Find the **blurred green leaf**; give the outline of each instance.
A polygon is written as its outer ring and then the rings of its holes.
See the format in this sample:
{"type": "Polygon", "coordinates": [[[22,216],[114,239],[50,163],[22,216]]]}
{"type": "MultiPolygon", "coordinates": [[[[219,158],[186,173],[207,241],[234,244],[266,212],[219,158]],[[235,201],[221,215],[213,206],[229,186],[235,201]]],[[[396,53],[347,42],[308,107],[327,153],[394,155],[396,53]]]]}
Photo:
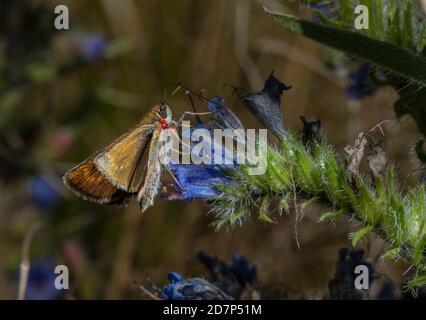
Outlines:
{"type": "Polygon", "coordinates": [[[408,287],[409,289],[413,289],[419,287],[420,287],[426,284],[426,275],[422,275],[418,276],[408,282],[408,287]]]}
{"type": "Polygon", "coordinates": [[[309,38],[350,55],[366,60],[394,73],[419,83],[426,85],[426,59],[413,53],[406,49],[398,46],[389,42],[374,39],[353,31],[340,29],[311,22],[290,15],[272,12],[265,8],[265,11],[270,15],[279,23],[290,30],[303,35],[309,38]]]}
{"type": "Polygon", "coordinates": [[[0,97],[0,129],[5,124],[13,113],[13,112],[16,106],[17,107],[20,102],[22,97],[22,93],[18,90],[12,90],[5,93],[1,96],[0,97]]]}
{"type": "Polygon", "coordinates": [[[31,63],[27,68],[27,74],[29,78],[33,81],[37,83],[43,83],[52,80],[57,74],[57,70],[56,66],[50,64],[44,63],[31,63]]]}
{"type": "Polygon", "coordinates": [[[418,242],[413,253],[413,262],[415,266],[421,266],[425,247],[426,247],[426,234],[424,234],[418,242]]]}
{"type": "Polygon", "coordinates": [[[108,46],[106,50],[106,57],[109,58],[114,58],[130,53],[135,47],[135,45],[131,40],[127,39],[117,39],[108,44],[108,46]]]}

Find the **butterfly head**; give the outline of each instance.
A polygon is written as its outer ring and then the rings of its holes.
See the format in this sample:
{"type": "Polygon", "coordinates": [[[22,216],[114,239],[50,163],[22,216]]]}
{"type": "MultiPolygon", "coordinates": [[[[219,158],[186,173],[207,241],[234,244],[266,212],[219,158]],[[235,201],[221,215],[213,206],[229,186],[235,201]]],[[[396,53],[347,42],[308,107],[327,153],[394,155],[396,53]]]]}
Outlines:
{"type": "Polygon", "coordinates": [[[158,120],[161,125],[163,129],[169,128],[172,122],[172,114],[171,110],[169,106],[165,104],[162,104],[159,108],[157,113],[159,118],[158,119],[158,120]]]}

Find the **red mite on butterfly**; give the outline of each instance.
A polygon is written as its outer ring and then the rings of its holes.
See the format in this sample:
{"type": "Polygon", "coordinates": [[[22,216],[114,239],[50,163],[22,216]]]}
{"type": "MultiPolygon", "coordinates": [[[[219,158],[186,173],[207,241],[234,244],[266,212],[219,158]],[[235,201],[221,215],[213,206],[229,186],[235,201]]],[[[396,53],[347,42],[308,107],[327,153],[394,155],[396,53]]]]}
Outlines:
{"type": "Polygon", "coordinates": [[[169,125],[168,126],[167,121],[165,118],[161,118],[160,117],[159,122],[161,125],[162,129],[166,129],[169,128],[175,131],[176,131],[176,127],[173,124],[169,125]]]}
{"type": "Polygon", "coordinates": [[[161,118],[160,117],[159,122],[161,125],[162,129],[166,129],[167,127],[167,122],[165,118],[161,118]]]}

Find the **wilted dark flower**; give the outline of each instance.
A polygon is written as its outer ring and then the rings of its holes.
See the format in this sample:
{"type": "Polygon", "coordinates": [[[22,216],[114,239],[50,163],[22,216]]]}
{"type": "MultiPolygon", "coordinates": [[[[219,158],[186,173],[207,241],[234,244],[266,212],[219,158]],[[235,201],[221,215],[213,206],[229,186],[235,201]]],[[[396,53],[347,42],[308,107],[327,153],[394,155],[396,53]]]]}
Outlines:
{"type": "Polygon", "coordinates": [[[276,78],[272,71],[268,78],[265,82],[263,90],[255,92],[251,92],[244,96],[243,100],[246,106],[259,122],[261,122],[266,128],[270,130],[278,137],[286,136],[286,132],[283,125],[283,116],[281,110],[280,101],[283,90],[289,90],[292,86],[287,86],[276,78]]]}
{"type": "Polygon", "coordinates": [[[240,120],[236,115],[225,103],[224,99],[219,96],[213,96],[207,103],[207,107],[212,113],[216,121],[217,127],[223,129],[244,129],[244,127],[240,120]]]}
{"type": "Polygon", "coordinates": [[[377,87],[373,85],[369,79],[370,66],[368,63],[364,63],[356,70],[352,72],[349,76],[351,83],[346,89],[346,95],[349,99],[356,100],[360,99],[366,96],[371,96],[377,91],[377,87]]]}
{"type": "Polygon", "coordinates": [[[369,282],[371,286],[373,280],[374,270],[371,264],[363,260],[364,250],[356,250],[349,252],[347,248],[342,248],[339,252],[339,257],[336,266],[335,278],[329,282],[329,294],[331,299],[362,299],[364,293],[363,290],[357,290],[354,285],[356,276],[354,272],[357,265],[365,265],[369,271],[369,282]]]}
{"type": "Polygon", "coordinates": [[[396,299],[396,288],[392,282],[388,281],[386,281],[383,285],[378,294],[376,297],[377,300],[392,300],[396,299]]]}
{"type": "Polygon", "coordinates": [[[316,143],[320,143],[322,139],[321,132],[321,121],[319,120],[307,120],[302,116],[300,117],[303,123],[303,127],[302,132],[303,133],[302,140],[305,147],[309,150],[311,150],[311,148],[312,144],[316,143]]]}
{"type": "Polygon", "coordinates": [[[242,285],[245,286],[249,284],[254,284],[257,280],[257,271],[256,267],[248,262],[244,256],[237,252],[231,258],[229,265],[231,271],[242,285]]]}
{"type": "Polygon", "coordinates": [[[251,264],[240,254],[236,253],[231,257],[231,261],[227,264],[215,257],[210,256],[200,251],[197,255],[199,259],[206,267],[210,273],[210,280],[212,283],[223,291],[235,298],[245,298],[250,297],[250,294],[245,294],[246,290],[253,291],[257,285],[257,271],[255,266],[251,264]]]}
{"type": "Polygon", "coordinates": [[[198,278],[186,279],[178,273],[174,272],[169,272],[168,277],[170,283],[163,288],[163,293],[165,298],[169,300],[228,300],[232,299],[232,298],[210,283],[204,279],[198,278]]]}
{"type": "Polygon", "coordinates": [[[85,60],[92,61],[103,57],[107,46],[106,40],[103,34],[99,33],[91,33],[86,35],[82,35],[78,40],[77,46],[80,54],[85,60]]]}
{"type": "Polygon", "coordinates": [[[42,209],[52,209],[57,205],[60,200],[60,196],[57,190],[47,178],[39,176],[34,176],[29,179],[27,183],[27,187],[31,198],[31,200],[34,204],[42,209]]]}
{"type": "Polygon", "coordinates": [[[26,294],[26,299],[33,300],[50,300],[54,299],[59,296],[61,292],[55,288],[54,284],[56,276],[54,272],[55,266],[51,258],[44,258],[44,259],[31,263],[30,268],[27,287],[26,294]]]}

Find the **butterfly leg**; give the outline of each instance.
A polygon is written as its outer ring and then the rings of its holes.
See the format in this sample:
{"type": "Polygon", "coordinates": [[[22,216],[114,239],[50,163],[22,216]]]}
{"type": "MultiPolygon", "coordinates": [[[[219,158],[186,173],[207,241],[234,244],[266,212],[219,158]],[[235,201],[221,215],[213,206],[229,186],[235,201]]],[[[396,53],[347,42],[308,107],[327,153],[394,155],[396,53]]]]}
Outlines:
{"type": "MultiPolygon", "coordinates": [[[[190,145],[184,143],[180,137],[177,133],[176,131],[172,131],[172,133],[177,140],[182,146],[186,147],[186,150],[190,150],[190,145]]],[[[173,148],[172,147],[172,151],[177,152],[178,152],[179,155],[187,155],[191,153],[185,152],[185,153],[180,150],[177,150],[173,148]]]]}
{"type": "Polygon", "coordinates": [[[200,115],[208,115],[212,113],[210,112],[193,112],[185,111],[181,116],[176,123],[177,128],[179,126],[180,126],[186,115],[191,115],[195,116],[200,115]]]}
{"type": "Polygon", "coordinates": [[[179,187],[184,191],[185,191],[185,189],[180,183],[174,174],[168,166],[166,165],[165,167],[168,172],[179,187]]]}

